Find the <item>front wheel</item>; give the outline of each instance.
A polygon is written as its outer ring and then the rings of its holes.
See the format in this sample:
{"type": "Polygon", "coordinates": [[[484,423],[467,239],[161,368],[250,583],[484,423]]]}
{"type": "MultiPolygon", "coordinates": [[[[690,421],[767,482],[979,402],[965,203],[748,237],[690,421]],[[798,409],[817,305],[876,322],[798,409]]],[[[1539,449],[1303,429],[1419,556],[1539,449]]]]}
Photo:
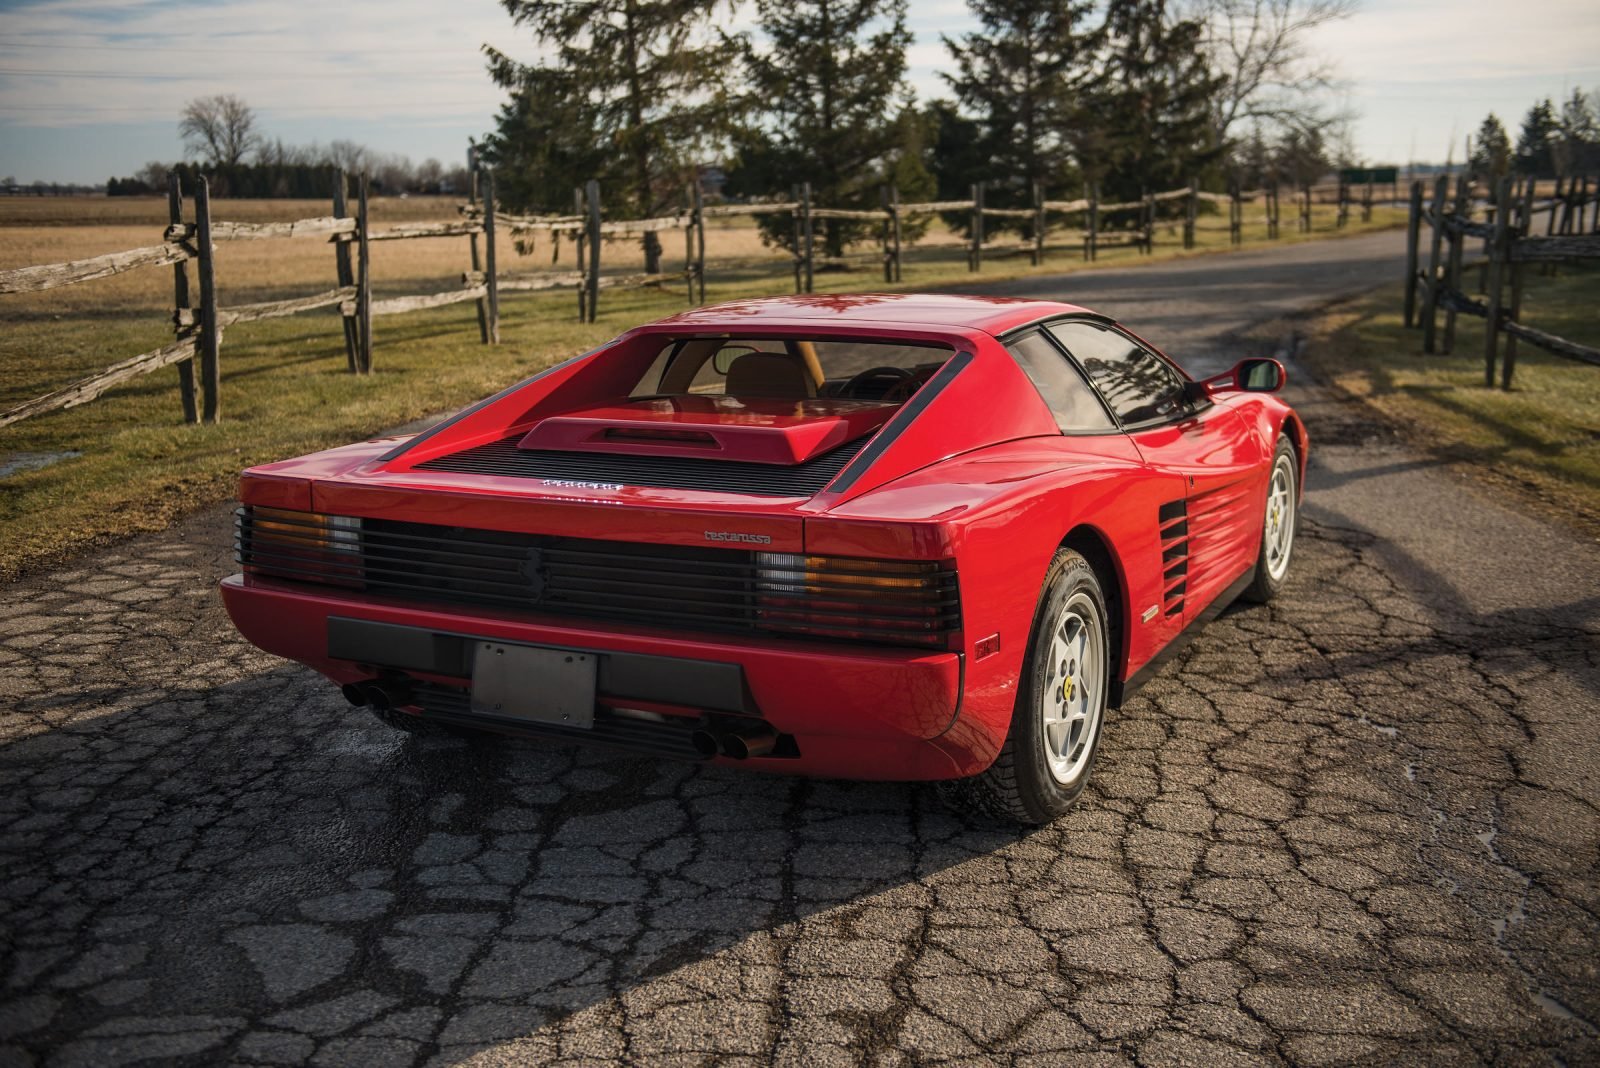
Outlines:
{"type": "Polygon", "coordinates": [[[1045,824],[1064,813],[1081,793],[1090,776],[1104,722],[1111,681],[1111,631],[1102,587],[1089,562],[1076,551],[1060,550],[1051,563],[1034,621],[1007,740],[992,766],[977,776],[944,785],[946,800],[958,809],[1031,825],[1045,824]]]}
{"type": "Polygon", "coordinates": [[[1241,595],[1245,600],[1264,604],[1279,593],[1287,577],[1299,523],[1298,462],[1293,446],[1286,438],[1280,438],[1276,447],[1269,476],[1266,509],[1256,568],[1251,583],[1241,595]]]}

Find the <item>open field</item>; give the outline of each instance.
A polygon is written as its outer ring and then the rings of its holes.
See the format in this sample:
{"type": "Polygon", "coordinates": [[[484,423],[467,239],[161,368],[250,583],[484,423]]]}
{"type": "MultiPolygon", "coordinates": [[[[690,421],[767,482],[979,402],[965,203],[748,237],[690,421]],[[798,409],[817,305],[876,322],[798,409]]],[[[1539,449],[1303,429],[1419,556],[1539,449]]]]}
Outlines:
{"type": "MultiPolygon", "coordinates": [[[[503,295],[501,346],[479,345],[473,306],[460,305],[377,320],[373,374],[368,379],[348,375],[338,317],[331,312],[239,325],[223,339],[222,424],[199,428],[182,424],[174,370],[148,375],[79,408],[49,414],[0,430],[0,462],[13,470],[0,478],[0,581],[133,531],[156,529],[201,505],[228,498],[241,467],[358,438],[463,404],[625,329],[684,307],[684,291],[673,289],[604,292],[599,323],[579,324],[571,292],[503,295]]],[[[44,293],[0,298],[0,407],[6,407],[170,340],[171,272],[152,269],[44,293]]],[[[323,240],[234,241],[219,246],[218,288],[224,305],[313,292],[334,286],[333,254],[323,240]]],[[[158,213],[148,225],[121,219],[86,226],[0,224],[0,268],[55,261],[155,243],[163,220],[158,213]]],[[[708,231],[708,299],[714,301],[792,291],[787,259],[762,247],[752,223],[727,219],[708,231]]],[[[1024,257],[987,254],[981,274],[970,274],[956,237],[942,229],[906,254],[903,289],[945,287],[1090,269],[1075,249],[1053,250],[1042,268],[1031,268],[1024,257]]],[[[454,238],[380,243],[373,248],[374,293],[384,296],[454,288],[468,265],[467,241],[454,238]]],[[[1227,233],[1202,229],[1195,253],[1182,253],[1175,228],[1158,230],[1154,257],[1123,249],[1104,250],[1096,266],[1114,266],[1227,251],[1227,233]]],[[[501,272],[571,268],[569,242],[552,265],[550,244],[541,242],[529,257],[501,254],[501,272]]],[[[818,273],[818,291],[883,290],[878,269],[818,273]]],[[[261,202],[220,201],[217,218],[256,221],[261,202]]],[[[614,270],[638,270],[637,250],[618,242],[604,253],[614,270]]],[[[1398,225],[1400,214],[1380,209],[1370,225],[1352,221],[1342,235],[1398,225]]],[[[272,202],[290,205],[271,218],[323,213],[321,202],[272,202]]],[[[1248,212],[1246,245],[1265,244],[1264,226],[1248,212]]],[[[681,263],[682,240],[664,235],[669,271],[681,263]]],[[[381,199],[374,204],[376,226],[400,221],[381,199]]],[[[453,218],[453,206],[435,202],[431,218],[453,218]]],[[[1283,244],[1307,239],[1284,226],[1283,244]]],[[[1325,209],[1317,224],[1331,228],[1331,209],[1325,209]]]]}
{"type": "MultiPolygon", "coordinates": [[[[1414,448],[1457,466],[1463,475],[1476,480],[1490,479],[1505,489],[1535,498],[1560,519],[1577,522],[1591,536],[1600,536],[1600,369],[1548,354],[1523,343],[1518,349],[1514,391],[1484,388],[1483,321],[1464,316],[1458,320],[1454,355],[1422,355],[1422,331],[1403,328],[1401,290],[1396,284],[1334,308],[1318,319],[1304,357],[1325,381],[1381,413],[1414,448]]],[[[1600,266],[1561,266],[1559,273],[1543,275],[1530,268],[1521,321],[1585,345],[1600,345],[1600,266]]]]}

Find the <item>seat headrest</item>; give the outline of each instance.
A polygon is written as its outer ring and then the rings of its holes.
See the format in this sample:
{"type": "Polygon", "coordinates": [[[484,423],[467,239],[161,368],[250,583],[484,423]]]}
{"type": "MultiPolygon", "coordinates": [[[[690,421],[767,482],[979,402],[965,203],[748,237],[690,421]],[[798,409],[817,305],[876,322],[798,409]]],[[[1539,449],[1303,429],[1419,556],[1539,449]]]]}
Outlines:
{"type": "Polygon", "coordinates": [[[754,352],[739,356],[730,364],[723,391],[731,396],[804,399],[815,395],[814,384],[802,360],[786,354],[754,352]]]}

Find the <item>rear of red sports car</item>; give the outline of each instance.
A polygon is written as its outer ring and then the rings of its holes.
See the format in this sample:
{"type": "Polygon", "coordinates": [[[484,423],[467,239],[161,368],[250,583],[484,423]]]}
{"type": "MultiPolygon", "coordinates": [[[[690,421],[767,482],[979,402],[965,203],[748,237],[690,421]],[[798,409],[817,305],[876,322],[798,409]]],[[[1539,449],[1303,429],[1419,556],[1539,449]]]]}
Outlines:
{"type": "MultiPolygon", "coordinates": [[[[241,573],[223,581],[224,602],[242,634],[265,650],[312,666],[397,725],[422,723],[597,743],[635,752],[833,776],[891,779],[948,779],[982,771],[1004,740],[1040,583],[1068,517],[1029,488],[1048,470],[1060,485],[1061,457],[1028,456],[1027,441],[1062,438],[1037,390],[994,335],[1065,306],[955,298],[855,298],[765,300],[692,312],[643,328],[508,390],[413,438],[371,441],[245,472],[236,535],[241,573]],[[1011,462],[979,462],[1008,442],[1011,462]]],[[[1090,509],[1138,489],[1116,480],[1137,465],[1116,456],[1084,455],[1072,507],[1090,509]]]]}

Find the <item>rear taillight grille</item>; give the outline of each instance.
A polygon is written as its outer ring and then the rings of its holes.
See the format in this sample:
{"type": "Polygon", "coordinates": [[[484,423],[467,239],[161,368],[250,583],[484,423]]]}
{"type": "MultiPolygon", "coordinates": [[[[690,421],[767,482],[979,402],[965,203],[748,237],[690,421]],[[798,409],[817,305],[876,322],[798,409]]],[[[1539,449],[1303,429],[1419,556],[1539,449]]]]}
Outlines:
{"type": "Polygon", "coordinates": [[[237,557],[245,571],[304,582],[358,588],[372,594],[556,616],[578,616],[684,629],[741,632],[937,648],[954,647],[960,627],[960,605],[954,566],[937,562],[882,561],[565,538],[378,520],[360,520],[353,534],[341,526],[337,548],[330,549],[325,522],[284,523],[276,511],[246,507],[238,511],[237,557]]]}
{"type": "Polygon", "coordinates": [[[525,435],[519,434],[417,464],[416,470],[664,488],[704,490],[765,496],[811,497],[828,485],[861,449],[867,438],[851,442],[799,464],[787,465],[704,458],[523,449],[517,446],[525,435]]]}

